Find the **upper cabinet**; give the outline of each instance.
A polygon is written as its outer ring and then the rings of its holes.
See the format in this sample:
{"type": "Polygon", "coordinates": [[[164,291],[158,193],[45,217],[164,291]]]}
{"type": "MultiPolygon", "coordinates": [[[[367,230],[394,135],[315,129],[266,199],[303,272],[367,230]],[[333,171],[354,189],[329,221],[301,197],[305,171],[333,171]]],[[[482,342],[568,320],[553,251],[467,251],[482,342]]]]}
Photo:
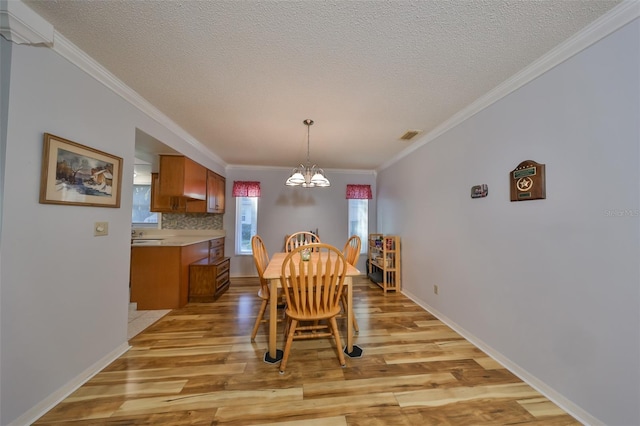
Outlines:
{"type": "Polygon", "coordinates": [[[183,197],[161,195],[159,188],[159,177],[158,173],[152,173],[150,209],[151,212],[170,213],[184,213],[186,210],[186,199],[183,197]]]}
{"type": "Polygon", "coordinates": [[[160,194],[166,196],[173,196],[184,197],[197,200],[206,200],[207,192],[207,169],[203,166],[188,158],[183,156],[174,156],[160,155],[159,186],[160,194]]]}
{"type": "Polygon", "coordinates": [[[225,187],[226,179],[223,177],[207,169],[207,182],[206,186],[207,192],[207,196],[205,201],[193,200],[187,200],[186,211],[189,212],[212,213],[220,214],[224,213],[225,206],[224,202],[225,198],[225,187]]]}
{"type": "Polygon", "coordinates": [[[160,155],[160,173],[152,175],[152,188],[151,211],[155,212],[176,213],[215,213],[220,214],[224,213],[225,187],[226,179],[184,156],[160,155]]]}
{"type": "Polygon", "coordinates": [[[225,210],[225,191],[226,179],[223,177],[211,171],[208,171],[207,180],[207,213],[217,213],[222,214],[225,210]]]}

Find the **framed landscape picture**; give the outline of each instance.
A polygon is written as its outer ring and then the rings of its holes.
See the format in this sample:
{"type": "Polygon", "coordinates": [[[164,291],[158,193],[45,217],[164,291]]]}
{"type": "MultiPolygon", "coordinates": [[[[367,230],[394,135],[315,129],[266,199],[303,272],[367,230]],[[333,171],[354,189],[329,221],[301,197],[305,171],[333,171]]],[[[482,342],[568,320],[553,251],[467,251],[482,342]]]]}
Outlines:
{"type": "Polygon", "coordinates": [[[122,158],[85,146],[45,132],[44,139],[39,203],[47,204],[58,204],[120,208],[120,200],[122,169],[122,158]]]}

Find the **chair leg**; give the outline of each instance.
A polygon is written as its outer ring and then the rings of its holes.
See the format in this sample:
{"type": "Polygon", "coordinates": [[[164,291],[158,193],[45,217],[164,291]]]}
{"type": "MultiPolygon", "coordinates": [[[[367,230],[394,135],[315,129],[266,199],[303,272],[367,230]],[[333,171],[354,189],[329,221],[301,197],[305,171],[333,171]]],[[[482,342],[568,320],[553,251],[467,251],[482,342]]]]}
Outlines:
{"type": "Polygon", "coordinates": [[[344,367],[346,364],[343,352],[340,338],[336,318],[332,317],[328,319],[335,339],[337,352],[339,360],[341,366],[344,367]]]}
{"type": "Polygon", "coordinates": [[[283,315],[284,325],[284,335],[285,343],[288,336],[291,324],[291,318],[286,315],[286,310],[283,315]]]}
{"type": "Polygon", "coordinates": [[[251,342],[255,341],[255,338],[257,334],[259,326],[263,319],[266,309],[268,302],[267,300],[263,300],[259,311],[252,331],[251,338],[251,342]]]}
{"type": "Polygon", "coordinates": [[[284,374],[285,369],[286,365],[289,355],[292,344],[293,338],[297,327],[298,321],[292,318],[290,324],[285,346],[284,348],[282,360],[280,364],[280,371],[279,369],[280,374],[284,374]]]}

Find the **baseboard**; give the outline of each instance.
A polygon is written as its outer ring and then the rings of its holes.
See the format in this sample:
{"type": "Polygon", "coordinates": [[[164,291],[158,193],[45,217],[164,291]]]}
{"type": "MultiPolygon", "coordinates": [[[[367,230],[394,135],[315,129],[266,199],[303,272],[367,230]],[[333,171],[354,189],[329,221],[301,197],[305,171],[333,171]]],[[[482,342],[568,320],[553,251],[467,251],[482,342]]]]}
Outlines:
{"type": "Polygon", "coordinates": [[[598,426],[604,426],[605,424],[565,397],[554,389],[543,382],[523,368],[503,355],[440,312],[436,309],[423,302],[413,294],[405,290],[401,290],[403,294],[424,309],[430,313],[503,366],[526,383],[585,425],[598,426]]]}
{"type": "Polygon", "coordinates": [[[124,343],[88,368],[62,387],[51,394],[46,398],[9,424],[8,426],[20,426],[33,424],[38,419],[85,383],[95,375],[104,369],[108,365],[131,348],[128,343],[124,343]]]}

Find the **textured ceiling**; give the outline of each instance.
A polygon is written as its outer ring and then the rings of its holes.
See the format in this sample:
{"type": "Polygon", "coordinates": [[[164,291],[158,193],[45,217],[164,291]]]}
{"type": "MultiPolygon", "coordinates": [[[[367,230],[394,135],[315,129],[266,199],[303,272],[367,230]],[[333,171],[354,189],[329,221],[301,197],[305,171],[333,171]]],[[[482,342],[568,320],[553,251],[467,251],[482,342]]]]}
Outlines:
{"type": "Polygon", "coordinates": [[[292,167],[305,160],[307,135],[303,120],[308,117],[316,121],[310,130],[311,160],[326,169],[375,169],[456,113],[613,8],[619,1],[498,0],[403,1],[150,1],[28,0],[24,2],[53,25],[58,32],[75,44],[229,164],[292,167]],[[399,139],[409,129],[423,129],[423,133],[409,142],[399,139]]]}

